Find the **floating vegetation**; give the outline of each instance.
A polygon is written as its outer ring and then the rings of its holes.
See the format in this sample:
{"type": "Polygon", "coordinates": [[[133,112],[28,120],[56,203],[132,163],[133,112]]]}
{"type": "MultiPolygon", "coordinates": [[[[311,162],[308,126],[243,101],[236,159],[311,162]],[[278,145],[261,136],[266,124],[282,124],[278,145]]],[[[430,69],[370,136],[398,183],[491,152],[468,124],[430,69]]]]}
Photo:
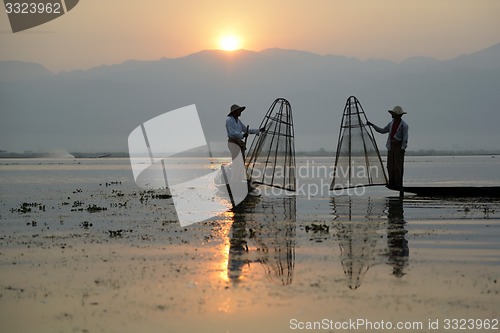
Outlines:
{"type": "Polygon", "coordinates": [[[310,225],[306,225],[305,230],[307,232],[311,231],[315,233],[319,232],[320,233],[328,233],[329,231],[329,226],[328,226],[325,224],[317,224],[313,223],[309,226],[310,225]]]}
{"type": "Polygon", "coordinates": [[[104,186],[106,187],[116,185],[121,185],[122,182],[120,181],[109,181],[111,182],[100,183],[99,186],[104,186]]]}
{"type": "Polygon", "coordinates": [[[118,190],[112,190],[112,194],[113,194],[117,197],[123,197],[125,194],[122,192],[118,190]]]}
{"type": "Polygon", "coordinates": [[[77,200],[78,201],[74,201],[72,207],[77,208],[75,207],[80,207],[84,205],[84,202],[77,200]]]}
{"type": "Polygon", "coordinates": [[[89,205],[86,210],[91,213],[104,211],[108,209],[105,207],[100,207],[94,204],[93,205],[89,205]]]}
{"type": "Polygon", "coordinates": [[[486,207],[486,206],[483,208],[484,218],[486,218],[486,219],[490,217],[490,213],[491,214],[495,213],[495,210],[490,207],[486,207]]]}
{"type": "Polygon", "coordinates": [[[85,229],[87,229],[93,226],[93,224],[88,221],[84,221],[80,223],[79,226],[85,229]]]}
{"type": "Polygon", "coordinates": [[[122,237],[122,234],[123,230],[119,229],[121,230],[108,230],[109,235],[111,238],[122,237]]]}
{"type": "Polygon", "coordinates": [[[37,222],[33,220],[32,222],[28,222],[26,223],[29,227],[31,225],[33,227],[37,226],[37,222]]]}
{"type": "Polygon", "coordinates": [[[85,210],[83,208],[84,202],[82,201],[76,200],[78,201],[74,201],[72,207],[71,211],[81,211],[85,210]]]}
{"type": "Polygon", "coordinates": [[[27,203],[25,202],[21,204],[19,208],[11,208],[10,210],[13,214],[14,212],[23,213],[27,213],[32,212],[32,208],[35,209],[37,208],[42,211],[45,211],[46,207],[46,206],[40,203],[27,203]]]}
{"type": "Polygon", "coordinates": [[[168,199],[172,198],[172,195],[168,194],[157,194],[152,196],[153,199],[168,199]]]}
{"type": "Polygon", "coordinates": [[[117,230],[108,230],[109,236],[111,238],[120,238],[124,235],[121,235],[126,232],[132,232],[132,230],[127,230],[119,229],[117,230]]]}
{"type": "Polygon", "coordinates": [[[179,221],[175,220],[165,220],[163,221],[162,222],[162,226],[169,224],[176,223],[179,221]]]}
{"type": "Polygon", "coordinates": [[[172,198],[172,195],[171,194],[163,193],[157,193],[153,190],[143,190],[145,191],[140,191],[140,199],[139,199],[141,203],[146,202],[150,199],[168,199],[172,198]]]}
{"type": "Polygon", "coordinates": [[[462,209],[458,209],[458,211],[462,211],[466,214],[471,214],[474,212],[482,212],[483,214],[483,218],[488,219],[490,218],[490,215],[495,213],[495,209],[490,205],[486,204],[473,204],[471,205],[465,205],[462,209]]]}
{"type": "Polygon", "coordinates": [[[128,201],[127,201],[123,203],[120,202],[116,203],[110,203],[110,208],[118,208],[127,207],[127,205],[128,201]]]}
{"type": "Polygon", "coordinates": [[[306,225],[305,230],[307,233],[312,232],[312,236],[311,234],[310,239],[312,241],[319,242],[317,243],[322,242],[328,238],[329,234],[329,228],[330,227],[325,224],[317,224],[313,223],[310,225],[306,225]]]}

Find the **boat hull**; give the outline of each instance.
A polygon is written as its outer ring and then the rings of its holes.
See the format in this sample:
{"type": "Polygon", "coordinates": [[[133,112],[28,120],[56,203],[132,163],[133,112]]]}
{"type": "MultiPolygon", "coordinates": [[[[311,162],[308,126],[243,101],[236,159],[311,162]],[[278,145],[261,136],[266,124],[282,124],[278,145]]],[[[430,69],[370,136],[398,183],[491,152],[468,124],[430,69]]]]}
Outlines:
{"type": "Polygon", "coordinates": [[[500,187],[404,187],[404,192],[413,193],[419,196],[438,197],[500,197],[500,187]]]}

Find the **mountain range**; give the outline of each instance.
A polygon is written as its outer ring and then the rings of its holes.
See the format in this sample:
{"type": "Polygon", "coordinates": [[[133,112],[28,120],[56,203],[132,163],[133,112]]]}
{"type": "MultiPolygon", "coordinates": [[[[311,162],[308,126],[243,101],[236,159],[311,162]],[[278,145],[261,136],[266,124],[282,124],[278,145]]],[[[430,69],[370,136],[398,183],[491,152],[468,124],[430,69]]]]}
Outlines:
{"type": "MultiPolygon", "coordinates": [[[[246,105],[241,120],[256,128],[272,102],[279,97],[287,98],[292,105],[295,127],[297,150],[335,149],[343,110],[347,98],[353,94],[359,99],[369,119],[380,126],[391,121],[387,110],[399,104],[409,113],[404,117],[410,127],[409,150],[430,149],[499,149],[500,99],[500,43],[483,50],[446,60],[438,60],[426,57],[413,57],[398,63],[381,59],[362,60],[336,55],[321,55],[297,50],[269,49],[257,52],[244,50],[229,52],[214,50],[207,50],[177,58],[164,58],[153,61],[130,60],[117,65],[104,65],[90,69],[55,73],[49,71],[39,64],[14,61],[0,61],[0,149],[10,151],[61,149],[71,151],[126,151],[128,134],[136,127],[155,116],[187,105],[196,104],[207,140],[213,142],[225,142],[225,118],[232,104],[246,105]]],[[[380,149],[384,147],[385,137],[377,134],[380,149]]]]}

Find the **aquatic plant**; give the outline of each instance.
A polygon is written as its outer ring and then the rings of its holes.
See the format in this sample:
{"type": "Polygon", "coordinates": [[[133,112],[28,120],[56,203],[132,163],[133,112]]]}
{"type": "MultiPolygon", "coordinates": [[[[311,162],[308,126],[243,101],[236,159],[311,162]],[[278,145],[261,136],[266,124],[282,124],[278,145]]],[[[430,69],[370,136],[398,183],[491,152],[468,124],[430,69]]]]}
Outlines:
{"type": "Polygon", "coordinates": [[[168,199],[172,198],[172,195],[167,193],[157,193],[153,190],[143,190],[145,191],[140,191],[140,198],[139,200],[142,204],[145,200],[147,204],[147,201],[150,199],[168,199]]]}
{"type": "Polygon", "coordinates": [[[75,207],[80,207],[84,205],[84,202],[77,200],[78,201],[74,201],[72,207],[77,208],[75,207]]]}
{"type": "Polygon", "coordinates": [[[89,229],[88,228],[93,226],[93,224],[88,221],[83,221],[83,222],[79,224],[79,226],[85,229],[89,229]]]}
{"type": "Polygon", "coordinates": [[[42,211],[44,211],[46,210],[46,206],[40,203],[29,203],[25,202],[21,204],[19,208],[11,208],[10,210],[13,214],[14,212],[23,213],[28,213],[32,211],[32,208],[37,208],[42,211]]]}
{"type": "Polygon", "coordinates": [[[328,233],[329,231],[329,226],[328,226],[325,224],[317,224],[313,223],[309,226],[310,225],[306,225],[305,230],[307,232],[310,230],[315,233],[318,232],[324,233],[328,233]]]}
{"type": "Polygon", "coordinates": [[[119,229],[121,230],[108,230],[109,236],[109,237],[113,238],[118,237],[122,237],[122,234],[123,230],[119,229]]]}
{"type": "Polygon", "coordinates": [[[100,207],[94,204],[93,205],[89,205],[86,210],[91,213],[103,211],[107,210],[107,208],[105,207],[100,207]]]}

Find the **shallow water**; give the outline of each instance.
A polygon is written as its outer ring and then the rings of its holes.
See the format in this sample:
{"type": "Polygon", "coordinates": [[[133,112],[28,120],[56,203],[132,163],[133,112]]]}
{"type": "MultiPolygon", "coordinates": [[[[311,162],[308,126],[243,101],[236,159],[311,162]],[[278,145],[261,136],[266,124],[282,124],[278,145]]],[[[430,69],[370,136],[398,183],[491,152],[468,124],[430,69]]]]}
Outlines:
{"type": "MultiPolygon", "coordinates": [[[[307,190],[296,196],[275,195],[249,199],[237,209],[207,221],[182,228],[177,224],[172,200],[160,195],[163,191],[145,192],[135,186],[128,159],[0,160],[0,320],[3,332],[107,332],[111,331],[130,332],[291,332],[296,331],[335,332],[340,331],[363,332],[395,331],[386,325],[408,324],[401,332],[459,331],[446,319],[479,319],[467,331],[485,332],[477,324],[499,319],[500,231],[500,201],[483,198],[447,200],[407,196],[401,200],[384,187],[368,188],[363,195],[330,195],[320,190],[312,196],[310,192],[332,181],[313,171],[316,166],[330,166],[334,158],[298,158],[298,165],[311,169],[298,182],[307,190]],[[358,320],[361,325],[342,329],[341,324],[358,320]]],[[[463,157],[407,157],[404,182],[409,185],[500,185],[499,156],[463,157]]]]}

